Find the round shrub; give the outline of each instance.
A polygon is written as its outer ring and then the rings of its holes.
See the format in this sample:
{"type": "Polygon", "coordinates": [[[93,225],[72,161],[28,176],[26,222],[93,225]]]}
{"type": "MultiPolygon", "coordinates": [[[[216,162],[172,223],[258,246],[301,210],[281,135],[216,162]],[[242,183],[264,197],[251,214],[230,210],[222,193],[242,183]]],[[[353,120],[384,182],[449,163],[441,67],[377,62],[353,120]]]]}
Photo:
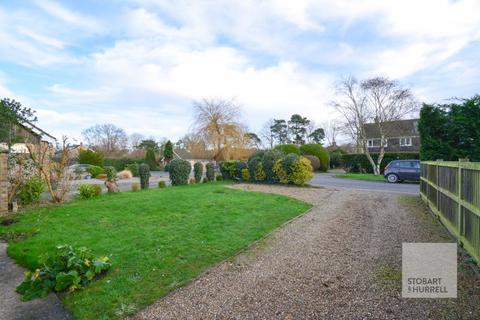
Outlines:
{"type": "Polygon", "coordinates": [[[46,185],[44,181],[38,177],[34,176],[29,178],[25,185],[21,189],[18,196],[21,204],[26,205],[36,202],[40,199],[41,195],[44,190],[46,185]]]}
{"type": "MultiPolygon", "coordinates": [[[[169,175],[171,182],[173,186],[180,185],[184,185],[188,184],[189,177],[191,170],[191,165],[188,161],[180,159],[175,159],[170,162],[169,167],[169,175]]],[[[207,172],[208,174],[208,169],[207,172]]]]}
{"type": "Polygon", "coordinates": [[[106,178],[108,182],[115,182],[117,179],[117,170],[112,166],[108,166],[104,169],[106,176],[106,178]]]}
{"type": "Polygon", "coordinates": [[[215,172],[214,165],[213,163],[210,163],[206,164],[206,174],[207,182],[210,181],[214,181],[215,179],[215,172]]]}
{"type": "Polygon", "coordinates": [[[140,184],[138,183],[132,183],[131,187],[131,191],[134,192],[138,192],[140,189],[140,184]]]}
{"type": "Polygon", "coordinates": [[[276,161],[280,159],[284,156],[284,152],[277,150],[268,150],[263,154],[262,158],[262,162],[263,168],[265,172],[267,182],[272,183],[275,181],[275,175],[273,171],[273,167],[276,161]]]}
{"type": "Polygon", "coordinates": [[[237,163],[237,161],[233,160],[229,160],[225,161],[222,161],[219,165],[220,171],[224,179],[235,179],[236,175],[237,163]]]}
{"type": "Polygon", "coordinates": [[[286,184],[289,183],[289,176],[286,172],[283,167],[283,164],[281,159],[280,159],[276,161],[273,167],[273,171],[275,176],[275,181],[286,184]]]}
{"type": "Polygon", "coordinates": [[[102,153],[93,151],[94,150],[81,150],[79,151],[78,162],[81,164],[88,164],[100,167],[104,167],[104,157],[102,153]]]}
{"type": "Polygon", "coordinates": [[[93,165],[94,166],[89,167],[86,171],[93,177],[91,178],[96,178],[99,174],[103,174],[104,173],[104,169],[102,167],[93,165]]]}
{"type": "Polygon", "coordinates": [[[222,181],[223,180],[223,176],[221,175],[217,175],[216,177],[216,181],[222,181]]]}
{"type": "Polygon", "coordinates": [[[166,182],[164,181],[159,181],[158,183],[158,187],[161,188],[166,188],[166,182]]]}
{"type": "Polygon", "coordinates": [[[101,195],[102,191],[101,187],[99,185],[83,184],[78,187],[80,199],[88,199],[96,197],[100,195],[101,195]]]}
{"type": "Polygon", "coordinates": [[[283,152],[284,154],[288,154],[293,153],[299,155],[301,154],[300,150],[298,146],[294,144],[281,144],[276,146],[275,145],[275,150],[277,150],[283,152]]]}
{"type": "Polygon", "coordinates": [[[249,158],[247,164],[251,177],[254,181],[254,174],[257,163],[262,162],[263,152],[262,155],[254,155],[249,158]]]}
{"type": "Polygon", "coordinates": [[[260,182],[265,181],[266,177],[265,171],[264,171],[262,162],[261,161],[257,161],[255,165],[254,172],[253,176],[255,181],[260,182]]]}
{"type": "Polygon", "coordinates": [[[304,155],[312,155],[318,157],[320,161],[320,171],[324,172],[328,171],[329,166],[330,158],[328,151],[323,148],[320,144],[305,144],[300,147],[301,154],[304,155]]]}
{"type": "Polygon", "coordinates": [[[139,173],[141,189],[148,189],[149,187],[150,170],[150,166],[147,164],[142,163],[142,164],[139,165],[139,173]]]}
{"type": "Polygon", "coordinates": [[[250,173],[248,169],[249,168],[245,168],[244,170],[243,168],[241,172],[242,180],[247,181],[251,180],[250,179],[250,173]]]}
{"type": "Polygon", "coordinates": [[[318,171],[320,168],[320,161],[318,157],[311,155],[305,155],[304,157],[308,159],[310,161],[313,171],[318,171]]]}
{"type": "Polygon", "coordinates": [[[330,153],[330,168],[334,169],[343,167],[343,155],[341,152],[335,151],[330,153]]]}
{"type": "Polygon", "coordinates": [[[139,175],[139,164],[136,162],[128,164],[125,167],[125,169],[130,171],[134,177],[138,177],[139,175]]]}
{"type": "Polygon", "coordinates": [[[282,160],[282,165],[283,169],[288,176],[289,176],[292,174],[293,166],[294,162],[298,160],[299,156],[297,154],[291,153],[289,154],[287,154],[282,160]]]}
{"type": "Polygon", "coordinates": [[[200,162],[196,162],[194,165],[194,173],[195,181],[198,183],[200,183],[203,175],[203,164],[200,162]]]}
{"type": "Polygon", "coordinates": [[[313,169],[310,162],[307,158],[303,157],[299,157],[293,164],[292,168],[292,172],[290,177],[290,181],[294,184],[297,185],[302,186],[307,182],[313,178],[313,169]]]}

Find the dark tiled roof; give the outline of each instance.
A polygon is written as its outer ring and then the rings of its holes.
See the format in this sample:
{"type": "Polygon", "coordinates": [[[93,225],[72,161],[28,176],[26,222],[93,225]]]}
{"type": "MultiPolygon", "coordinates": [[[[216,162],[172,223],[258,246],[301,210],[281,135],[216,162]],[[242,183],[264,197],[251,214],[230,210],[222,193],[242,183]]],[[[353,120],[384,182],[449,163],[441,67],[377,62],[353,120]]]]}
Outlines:
{"type": "MultiPolygon", "coordinates": [[[[408,119],[406,120],[401,120],[389,122],[385,124],[386,131],[385,134],[388,137],[418,136],[417,127],[418,119],[408,119]]],[[[368,139],[375,138],[380,138],[378,127],[374,123],[370,123],[365,125],[366,136],[368,139]]]]}

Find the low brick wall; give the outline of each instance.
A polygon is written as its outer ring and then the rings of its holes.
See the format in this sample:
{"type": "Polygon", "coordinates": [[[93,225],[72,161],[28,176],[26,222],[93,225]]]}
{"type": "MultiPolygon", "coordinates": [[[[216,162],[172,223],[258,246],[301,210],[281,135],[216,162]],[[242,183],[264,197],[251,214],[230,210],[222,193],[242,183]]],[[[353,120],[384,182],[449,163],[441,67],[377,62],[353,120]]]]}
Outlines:
{"type": "Polygon", "coordinates": [[[3,153],[0,153],[0,215],[5,214],[8,212],[8,181],[7,172],[7,154],[3,153]]]}

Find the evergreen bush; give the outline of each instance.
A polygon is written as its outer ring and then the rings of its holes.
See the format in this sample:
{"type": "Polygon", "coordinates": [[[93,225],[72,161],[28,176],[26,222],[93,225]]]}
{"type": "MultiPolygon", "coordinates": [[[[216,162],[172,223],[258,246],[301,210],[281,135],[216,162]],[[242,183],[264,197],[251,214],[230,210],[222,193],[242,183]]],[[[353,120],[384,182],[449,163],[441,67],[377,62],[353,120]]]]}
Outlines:
{"type": "Polygon", "coordinates": [[[150,166],[147,164],[143,163],[139,165],[139,173],[141,189],[148,189],[149,187],[150,170],[150,166]]]}
{"type": "MultiPolygon", "coordinates": [[[[189,177],[191,170],[191,165],[188,161],[180,159],[173,159],[169,164],[169,174],[172,185],[173,186],[181,185],[185,185],[188,184],[189,177]]],[[[208,167],[207,169],[207,175],[208,173],[208,167]]]]}
{"type": "Polygon", "coordinates": [[[195,181],[198,183],[200,183],[203,175],[203,164],[200,162],[196,162],[194,165],[194,173],[195,181]]]}

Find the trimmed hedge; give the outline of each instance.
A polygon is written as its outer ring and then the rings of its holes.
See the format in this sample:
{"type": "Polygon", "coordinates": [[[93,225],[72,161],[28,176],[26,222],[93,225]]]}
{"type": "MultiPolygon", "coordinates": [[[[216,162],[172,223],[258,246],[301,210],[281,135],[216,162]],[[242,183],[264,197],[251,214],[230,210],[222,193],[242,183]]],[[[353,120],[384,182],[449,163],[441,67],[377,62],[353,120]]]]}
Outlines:
{"type": "Polygon", "coordinates": [[[194,165],[194,175],[196,183],[200,183],[202,179],[203,173],[203,164],[200,162],[196,162],[194,165]]]}
{"type": "MultiPolygon", "coordinates": [[[[346,154],[342,156],[342,160],[345,168],[347,172],[358,172],[373,173],[372,167],[365,154],[346,154]]],[[[419,159],[419,153],[385,153],[384,157],[381,164],[381,174],[383,174],[385,166],[391,161],[395,160],[408,159],[419,159]]],[[[371,153],[372,157],[375,162],[378,158],[378,153],[371,153]]]]}
{"type": "Polygon", "coordinates": [[[207,164],[206,165],[206,181],[204,178],[204,182],[207,181],[215,181],[215,168],[213,163],[209,163],[207,164]]]}
{"type": "Polygon", "coordinates": [[[310,161],[313,171],[318,171],[320,168],[320,161],[318,157],[317,156],[309,155],[305,155],[304,157],[310,161]]]}
{"type": "Polygon", "coordinates": [[[169,174],[172,185],[172,186],[181,185],[187,185],[189,181],[189,176],[192,168],[190,162],[189,162],[185,160],[177,159],[173,159],[169,164],[169,174]]]}
{"type": "Polygon", "coordinates": [[[330,156],[327,150],[324,148],[319,144],[305,144],[300,147],[300,151],[302,155],[312,155],[317,157],[320,161],[320,171],[324,172],[328,171],[330,164],[330,156]]]}
{"type": "Polygon", "coordinates": [[[150,170],[150,166],[147,164],[143,163],[139,165],[139,173],[141,189],[148,189],[149,187],[150,170]]]}
{"type": "MultiPolygon", "coordinates": [[[[127,166],[136,162],[136,163],[140,163],[144,162],[144,159],[140,158],[123,158],[119,159],[104,159],[104,166],[110,166],[114,167],[117,171],[121,171],[125,169],[128,169],[127,166]]],[[[132,174],[134,174],[133,171],[132,174]]]]}
{"type": "Polygon", "coordinates": [[[307,182],[313,177],[313,169],[308,159],[304,157],[293,154],[289,154],[282,159],[276,161],[273,170],[276,176],[277,181],[281,183],[288,184],[293,184],[302,186],[307,182]]]}
{"type": "Polygon", "coordinates": [[[293,153],[299,155],[301,154],[301,150],[297,145],[293,144],[282,144],[275,146],[275,148],[274,149],[284,153],[284,154],[288,154],[293,153]]]}
{"type": "Polygon", "coordinates": [[[78,158],[78,162],[81,164],[88,164],[100,167],[104,167],[104,157],[102,153],[93,151],[94,150],[80,150],[79,153],[78,158]]]}

